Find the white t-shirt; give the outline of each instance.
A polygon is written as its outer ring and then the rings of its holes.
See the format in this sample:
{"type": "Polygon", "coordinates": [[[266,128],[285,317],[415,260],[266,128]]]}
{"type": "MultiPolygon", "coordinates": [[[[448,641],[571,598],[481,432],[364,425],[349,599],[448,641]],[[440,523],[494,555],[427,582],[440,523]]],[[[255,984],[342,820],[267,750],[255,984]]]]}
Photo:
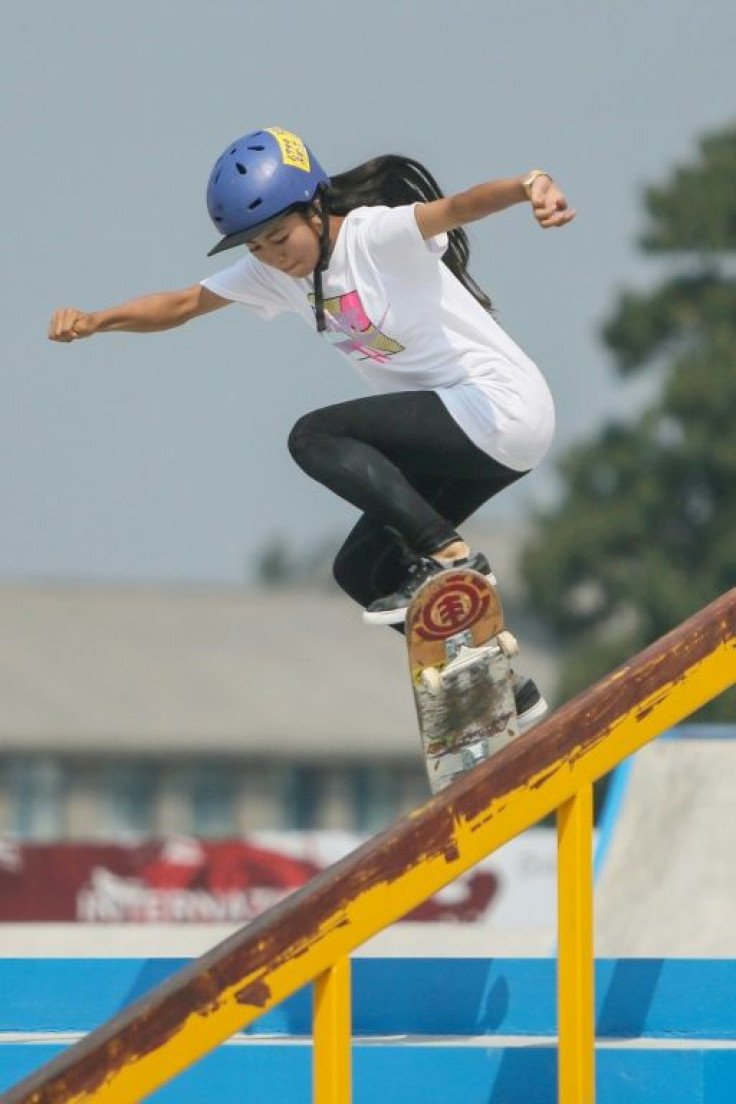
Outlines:
{"type": "MultiPolygon", "coordinates": [[[[349,213],[342,223],[323,282],[328,341],[349,358],[371,388],[378,392],[434,390],[463,431],[480,449],[513,470],[523,471],[535,466],[547,450],[554,432],[554,405],[542,373],[440,260],[447,246],[446,234],[424,241],[416,222],[414,205],[398,207],[361,207],[349,213]]],[[[247,254],[230,267],[201,281],[214,294],[241,303],[268,320],[282,312],[296,312],[315,330],[313,279],[293,278],[247,254]]]]}

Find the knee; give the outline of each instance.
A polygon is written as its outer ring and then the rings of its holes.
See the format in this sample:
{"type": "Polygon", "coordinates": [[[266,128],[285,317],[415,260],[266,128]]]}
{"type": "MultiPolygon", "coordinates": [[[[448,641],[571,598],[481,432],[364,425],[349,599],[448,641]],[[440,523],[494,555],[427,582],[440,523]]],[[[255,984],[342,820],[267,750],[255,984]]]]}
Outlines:
{"type": "Polygon", "coordinates": [[[355,601],[364,606],[393,591],[406,575],[406,560],[403,548],[387,529],[380,527],[373,538],[357,542],[348,540],[338,553],[333,564],[333,576],[338,586],[355,601]]]}
{"type": "Polygon", "coordinates": [[[312,414],[306,414],[298,419],[291,430],[289,434],[287,443],[289,451],[293,459],[298,463],[308,449],[310,441],[314,438],[314,422],[312,414]]]}
{"type": "Polygon", "coordinates": [[[342,591],[359,603],[364,605],[368,593],[363,564],[356,562],[356,557],[347,549],[343,548],[338,553],[334,561],[332,570],[335,581],[342,591]]]}
{"type": "Polygon", "coordinates": [[[294,425],[288,437],[288,446],[290,454],[296,462],[303,466],[305,461],[331,436],[323,410],[316,410],[300,417],[294,425]]]}

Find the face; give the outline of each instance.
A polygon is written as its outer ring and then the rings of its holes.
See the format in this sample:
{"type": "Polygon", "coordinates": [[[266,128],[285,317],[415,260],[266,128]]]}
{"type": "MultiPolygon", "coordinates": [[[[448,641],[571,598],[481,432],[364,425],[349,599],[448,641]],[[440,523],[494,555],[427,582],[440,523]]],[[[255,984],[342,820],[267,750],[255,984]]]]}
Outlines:
{"type": "Polygon", "coordinates": [[[247,248],[262,262],[295,278],[301,278],[312,274],[318,262],[320,254],[320,232],[321,222],[319,216],[311,215],[306,218],[298,212],[292,212],[249,242],[247,248]]]}

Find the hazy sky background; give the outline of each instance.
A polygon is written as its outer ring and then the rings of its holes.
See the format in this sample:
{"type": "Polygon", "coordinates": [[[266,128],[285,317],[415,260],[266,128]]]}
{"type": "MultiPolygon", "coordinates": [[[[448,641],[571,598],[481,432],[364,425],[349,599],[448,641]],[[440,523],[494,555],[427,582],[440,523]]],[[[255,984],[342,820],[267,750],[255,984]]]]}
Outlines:
{"type": "Polygon", "coordinates": [[[380,152],[404,152],[426,162],[447,192],[542,165],[554,172],[580,213],[564,231],[542,232],[522,206],[471,227],[472,273],[494,298],[500,322],[544,370],[556,397],[559,424],[555,449],[539,470],[483,512],[484,521],[523,516],[549,493],[555,458],[574,441],[594,433],[608,416],[634,411],[644,401],[641,387],[620,382],[597,334],[623,286],[647,286],[656,270],[637,250],[643,186],[666,179],[674,165],[694,157],[697,138],[734,118],[734,0],[452,0],[372,0],[371,4],[164,0],[70,0],[63,4],[5,0],[0,10],[3,98],[3,305],[0,415],[2,426],[0,580],[65,579],[237,582],[249,576],[255,552],[277,534],[308,546],[349,529],[357,513],[301,473],[285,450],[289,427],[305,410],[366,392],[348,362],[318,341],[296,317],[264,323],[236,306],[163,335],[104,335],[66,347],[46,341],[47,318],[58,305],[95,309],[141,293],[192,284],[219,266],[205,254],[216,239],[203,199],[211,164],[230,140],[260,126],[279,125],[300,132],[328,171],[340,171],[380,152]]]}

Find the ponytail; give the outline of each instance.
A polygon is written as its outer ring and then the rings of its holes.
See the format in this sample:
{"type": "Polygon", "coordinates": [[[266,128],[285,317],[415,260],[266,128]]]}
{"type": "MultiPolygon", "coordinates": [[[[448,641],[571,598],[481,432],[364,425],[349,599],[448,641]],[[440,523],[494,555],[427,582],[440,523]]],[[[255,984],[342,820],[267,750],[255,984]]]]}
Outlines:
{"type": "MultiPolygon", "coordinates": [[[[377,157],[340,174],[332,176],[324,192],[325,207],[331,213],[341,216],[360,206],[385,206],[394,207],[420,202],[430,202],[444,196],[433,176],[421,163],[400,155],[390,154],[377,157]]],[[[467,234],[463,228],[455,228],[448,233],[448,247],[442,259],[448,268],[479,303],[490,313],[492,307],[491,300],[467,272],[470,251],[467,234]]]]}

